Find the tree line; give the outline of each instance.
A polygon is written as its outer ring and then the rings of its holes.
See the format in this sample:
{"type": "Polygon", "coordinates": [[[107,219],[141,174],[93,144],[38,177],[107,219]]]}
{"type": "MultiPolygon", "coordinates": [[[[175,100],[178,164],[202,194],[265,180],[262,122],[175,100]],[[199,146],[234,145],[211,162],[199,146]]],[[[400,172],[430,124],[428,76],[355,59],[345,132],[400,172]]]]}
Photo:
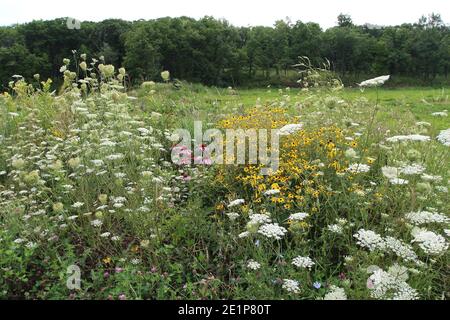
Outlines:
{"type": "Polygon", "coordinates": [[[444,23],[438,13],[420,18],[417,23],[382,27],[367,25],[355,25],[349,16],[340,14],[335,27],[324,30],[316,23],[291,22],[287,20],[279,20],[272,26],[236,27],[224,20],[207,17],[198,20],[186,17],[131,21],[112,19],[96,22],[82,22],[79,28],[68,28],[67,18],[44,21],[40,20],[11,26],[0,27],[0,81],[5,87],[15,73],[31,79],[38,72],[42,78],[57,78],[63,58],[70,57],[73,49],[94,58],[103,56],[106,63],[125,67],[132,82],[158,79],[161,70],[169,70],[174,78],[211,85],[226,86],[241,86],[266,83],[295,84],[295,77],[291,67],[298,62],[299,56],[308,56],[313,64],[320,64],[326,59],[330,61],[332,69],[341,77],[352,83],[365,77],[386,74],[407,78],[412,82],[431,83],[437,79],[447,82],[450,65],[450,27],[444,23]]]}

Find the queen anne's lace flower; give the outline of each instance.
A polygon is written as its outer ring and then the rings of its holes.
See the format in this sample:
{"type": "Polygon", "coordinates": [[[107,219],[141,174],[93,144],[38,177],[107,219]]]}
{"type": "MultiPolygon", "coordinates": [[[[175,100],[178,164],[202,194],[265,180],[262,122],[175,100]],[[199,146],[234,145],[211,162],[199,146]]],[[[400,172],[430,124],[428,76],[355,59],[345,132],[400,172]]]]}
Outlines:
{"type": "Polygon", "coordinates": [[[235,212],[229,212],[231,213],[226,213],[226,214],[231,221],[232,219],[232,221],[238,218],[239,216],[239,214],[235,212]]]}
{"type": "Polygon", "coordinates": [[[327,226],[328,231],[333,232],[331,233],[342,234],[343,230],[343,229],[342,225],[336,224],[332,224],[327,226]]]}
{"type": "Polygon", "coordinates": [[[280,190],[276,189],[271,189],[264,192],[265,197],[266,196],[271,196],[277,194],[281,193],[280,192],[280,190]]]}
{"type": "Polygon", "coordinates": [[[414,262],[419,265],[423,264],[418,258],[416,254],[410,245],[406,244],[399,240],[393,237],[389,236],[384,238],[380,235],[370,230],[360,229],[358,233],[353,236],[358,239],[357,244],[363,247],[367,248],[371,251],[379,250],[385,252],[391,252],[398,256],[406,261],[414,262]]]}
{"type": "Polygon", "coordinates": [[[245,238],[249,236],[250,234],[250,232],[246,231],[243,232],[238,235],[239,238],[245,238]]]}
{"type": "Polygon", "coordinates": [[[407,268],[396,263],[395,264],[391,266],[388,270],[388,273],[395,277],[397,280],[406,281],[407,281],[409,277],[408,272],[408,268],[407,268]]]}
{"type": "Polygon", "coordinates": [[[232,201],[228,204],[228,208],[230,208],[236,206],[241,205],[245,203],[245,200],[243,199],[237,199],[233,201],[232,201]]]}
{"type": "Polygon", "coordinates": [[[253,260],[249,260],[247,264],[247,268],[251,269],[252,270],[256,270],[260,269],[261,266],[260,263],[257,262],[253,260]]]}
{"type": "Polygon", "coordinates": [[[347,300],[347,296],[344,289],[336,286],[335,285],[331,285],[330,287],[330,291],[324,296],[324,300],[347,300]]]}
{"type": "Polygon", "coordinates": [[[264,214],[254,214],[250,216],[250,220],[248,223],[249,226],[259,225],[272,222],[271,221],[271,219],[268,215],[264,214]]]}
{"type": "Polygon", "coordinates": [[[99,227],[102,226],[103,222],[101,220],[97,219],[92,221],[91,220],[91,225],[95,227],[99,227]]]}
{"type": "Polygon", "coordinates": [[[394,179],[398,178],[400,171],[398,168],[394,167],[385,166],[380,170],[382,170],[382,174],[387,178],[390,179],[394,179]]]}
{"type": "Polygon", "coordinates": [[[446,129],[446,130],[441,131],[439,135],[437,136],[437,140],[446,146],[450,146],[450,129],[446,129]]]}
{"type": "Polygon", "coordinates": [[[305,219],[305,218],[309,216],[309,214],[308,213],[300,212],[299,213],[295,213],[290,215],[288,218],[288,220],[301,221],[305,219]]]}
{"type": "Polygon", "coordinates": [[[290,124],[286,125],[279,130],[278,134],[281,135],[289,135],[301,130],[303,128],[303,124],[299,123],[300,124],[290,124]]]}
{"type": "Polygon", "coordinates": [[[360,229],[354,236],[357,240],[357,244],[363,247],[367,248],[371,251],[380,250],[385,249],[385,243],[383,238],[378,234],[373,231],[369,230],[360,229]]]}
{"type": "Polygon", "coordinates": [[[409,183],[409,181],[405,179],[397,178],[392,178],[394,179],[390,179],[389,182],[394,185],[405,185],[409,183]]]}
{"type": "Polygon", "coordinates": [[[355,164],[351,164],[347,170],[352,173],[365,173],[370,171],[370,166],[369,166],[365,164],[353,163],[355,164]]]}
{"type": "Polygon", "coordinates": [[[413,238],[412,243],[418,243],[420,248],[426,253],[432,255],[439,255],[443,253],[447,250],[449,246],[444,237],[435,233],[431,231],[421,229],[417,229],[412,231],[413,238]]]}
{"type": "Polygon", "coordinates": [[[406,282],[391,274],[382,270],[383,269],[378,269],[368,278],[367,285],[370,291],[370,294],[372,298],[384,300],[415,300],[419,298],[417,291],[409,286],[406,282]]]}
{"type": "Polygon", "coordinates": [[[389,236],[388,236],[384,238],[384,240],[386,248],[393,252],[395,254],[399,257],[406,261],[409,261],[414,262],[418,264],[422,264],[419,260],[416,254],[410,245],[406,244],[399,240],[393,237],[389,236]]]}
{"type": "Polygon", "coordinates": [[[302,268],[311,269],[314,264],[315,264],[312,260],[311,258],[307,257],[297,256],[299,257],[294,258],[292,262],[293,265],[297,267],[302,268]]]}
{"type": "Polygon", "coordinates": [[[294,293],[299,293],[300,291],[299,285],[298,281],[289,279],[284,279],[283,281],[282,288],[289,292],[294,293]]]}
{"type": "Polygon", "coordinates": [[[359,84],[360,87],[374,87],[383,85],[390,77],[390,75],[383,75],[385,76],[380,76],[372,79],[366,80],[360,83],[359,84]]]}
{"type": "Polygon", "coordinates": [[[426,142],[430,141],[432,139],[428,136],[427,136],[416,134],[412,134],[410,135],[400,135],[391,137],[386,139],[386,141],[391,142],[411,141],[426,142]]]}
{"type": "Polygon", "coordinates": [[[450,222],[450,219],[445,216],[442,214],[425,211],[420,211],[416,212],[411,212],[406,214],[405,217],[409,222],[415,225],[420,225],[430,223],[446,223],[450,222]]]}
{"type": "Polygon", "coordinates": [[[440,117],[447,117],[448,115],[448,113],[444,111],[440,112],[436,112],[430,114],[433,116],[440,117]]]}
{"type": "Polygon", "coordinates": [[[412,175],[424,173],[425,169],[422,165],[418,164],[411,164],[413,165],[402,166],[404,167],[400,168],[400,173],[406,175],[412,175]]]}
{"type": "Polygon", "coordinates": [[[269,224],[265,224],[260,227],[258,231],[261,234],[268,238],[273,238],[277,240],[279,240],[284,236],[287,231],[285,228],[280,226],[276,223],[273,223],[269,224]]]}

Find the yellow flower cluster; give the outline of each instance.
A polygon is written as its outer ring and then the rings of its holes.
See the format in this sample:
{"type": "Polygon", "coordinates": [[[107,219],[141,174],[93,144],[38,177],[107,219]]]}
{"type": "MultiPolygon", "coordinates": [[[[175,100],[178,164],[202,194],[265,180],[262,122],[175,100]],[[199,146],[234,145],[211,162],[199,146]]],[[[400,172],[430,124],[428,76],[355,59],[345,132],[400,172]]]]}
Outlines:
{"type": "Polygon", "coordinates": [[[222,120],[218,124],[220,128],[227,129],[273,129],[280,128],[285,125],[289,123],[285,108],[274,107],[266,109],[259,108],[255,108],[246,113],[242,115],[235,115],[229,118],[222,120]]]}
{"type": "MultiPolygon", "coordinates": [[[[269,201],[282,207],[287,210],[297,208],[308,208],[312,211],[317,210],[320,200],[332,195],[334,182],[340,180],[349,164],[344,152],[350,147],[357,148],[357,141],[346,141],[343,129],[334,126],[311,129],[307,128],[289,135],[280,137],[280,158],[279,168],[273,175],[265,176],[260,175],[261,165],[250,165],[234,168],[234,179],[231,183],[241,185],[248,195],[250,192],[252,203],[260,203],[269,201]],[[263,194],[268,190],[279,190],[268,194],[263,194]]],[[[223,128],[245,129],[278,128],[290,123],[299,122],[288,114],[284,108],[273,108],[263,110],[255,109],[243,115],[235,116],[221,121],[219,125],[223,128]]],[[[218,176],[222,178],[225,174],[222,171],[218,176]]],[[[220,183],[228,183],[223,178],[220,183]]]]}

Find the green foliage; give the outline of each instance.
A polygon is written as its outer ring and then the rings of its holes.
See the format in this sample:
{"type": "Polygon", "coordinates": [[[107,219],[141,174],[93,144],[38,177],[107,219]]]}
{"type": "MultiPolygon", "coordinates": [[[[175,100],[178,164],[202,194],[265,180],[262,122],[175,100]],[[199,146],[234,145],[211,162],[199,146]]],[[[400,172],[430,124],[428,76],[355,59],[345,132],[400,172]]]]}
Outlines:
{"type": "Polygon", "coordinates": [[[44,78],[55,78],[58,73],[61,61],[74,50],[92,57],[104,57],[106,63],[126,67],[132,82],[136,84],[146,80],[158,80],[160,71],[169,70],[174,78],[216,86],[259,86],[264,85],[295,86],[295,78],[290,71],[300,56],[308,56],[315,66],[325,59],[330,60],[332,69],[342,78],[346,85],[353,85],[365,78],[383,73],[391,74],[394,80],[391,84],[432,84],[447,83],[450,66],[450,30],[436,14],[421,18],[418,23],[387,27],[357,26],[352,22],[351,17],[340,14],[336,26],[323,31],[317,23],[276,21],[273,27],[236,27],[223,20],[207,17],[197,20],[188,17],[170,18],[130,22],[112,18],[101,22],[81,22],[81,29],[68,29],[64,18],[47,21],[36,21],[11,27],[0,27],[0,82],[5,86],[10,80],[11,72],[30,78],[37,72],[44,78]]]}

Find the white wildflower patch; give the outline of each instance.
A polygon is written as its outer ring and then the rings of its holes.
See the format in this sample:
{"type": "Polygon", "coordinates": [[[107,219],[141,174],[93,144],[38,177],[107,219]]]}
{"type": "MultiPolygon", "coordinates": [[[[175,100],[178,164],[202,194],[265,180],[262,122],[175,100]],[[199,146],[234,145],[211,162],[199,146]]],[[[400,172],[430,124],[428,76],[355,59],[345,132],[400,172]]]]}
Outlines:
{"type": "Polygon", "coordinates": [[[365,173],[370,171],[370,166],[365,164],[353,163],[355,164],[351,164],[347,170],[352,173],[365,173]]]}
{"type": "Polygon", "coordinates": [[[427,254],[432,255],[440,255],[447,251],[449,245],[443,236],[439,235],[432,231],[417,228],[412,231],[413,240],[410,242],[417,243],[422,250],[427,254]]]}
{"type": "Polygon", "coordinates": [[[261,225],[266,223],[270,223],[272,221],[270,217],[271,216],[269,216],[265,214],[252,214],[250,217],[250,221],[248,222],[248,226],[256,226],[261,225]]]}
{"type": "Polygon", "coordinates": [[[382,173],[386,178],[391,179],[397,179],[400,173],[400,169],[395,167],[384,166],[381,170],[382,170],[382,173]]]}
{"type": "Polygon", "coordinates": [[[309,216],[309,214],[304,212],[298,212],[300,213],[295,213],[290,215],[288,218],[288,220],[297,221],[302,221],[309,216]]]}
{"type": "Polygon", "coordinates": [[[388,236],[384,238],[384,242],[385,248],[392,252],[396,255],[404,260],[404,261],[409,262],[413,262],[419,265],[423,265],[422,264],[419,260],[417,255],[413,249],[411,245],[405,243],[391,236],[388,236]]]}
{"type": "Polygon", "coordinates": [[[280,193],[280,190],[276,189],[272,189],[265,191],[263,194],[266,196],[272,196],[280,193]]]}
{"type": "Polygon", "coordinates": [[[400,135],[391,137],[386,139],[387,142],[394,142],[392,143],[398,142],[407,141],[426,142],[431,141],[431,137],[429,136],[422,135],[418,134],[412,134],[410,135],[400,135]]]}
{"type": "Polygon", "coordinates": [[[299,268],[307,269],[311,270],[311,269],[315,264],[312,260],[311,258],[307,257],[298,256],[294,258],[292,262],[293,265],[299,268]]]}
{"type": "Polygon", "coordinates": [[[400,173],[406,175],[417,175],[422,173],[426,170],[425,169],[422,165],[418,164],[413,164],[411,165],[407,165],[400,168],[400,173]]]}
{"type": "Polygon", "coordinates": [[[437,137],[437,140],[441,143],[446,146],[450,146],[450,129],[446,129],[446,130],[441,131],[437,137]]]}
{"type": "Polygon", "coordinates": [[[268,238],[273,238],[277,240],[280,240],[287,232],[287,231],[284,227],[280,226],[276,223],[272,223],[268,224],[265,224],[260,227],[258,231],[258,233],[268,238]]]}
{"type": "Polygon", "coordinates": [[[286,125],[280,129],[279,130],[278,134],[282,136],[289,135],[293,134],[303,129],[303,124],[299,123],[300,124],[290,124],[286,125]]]}
{"type": "Polygon", "coordinates": [[[253,260],[249,260],[247,263],[247,268],[251,269],[252,270],[257,270],[261,268],[261,264],[253,260]]]}
{"type": "Polygon", "coordinates": [[[375,87],[383,85],[390,77],[390,75],[383,75],[385,76],[381,76],[374,78],[366,80],[360,83],[359,84],[360,87],[375,87]]]}
{"type": "Polygon", "coordinates": [[[329,289],[329,292],[325,295],[323,299],[326,300],[347,300],[347,296],[344,289],[336,286],[335,285],[331,285],[329,289]]]}
{"type": "Polygon", "coordinates": [[[339,224],[331,224],[327,226],[327,230],[331,232],[332,233],[338,234],[342,234],[344,229],[343,230],[343,226],[339,224]]]}
{"type": "Polygon", "coordinates": [[[97,219],[91,221],[91,225],[95,227],[100,227],[104,224],[103,223],[101,220],[97,219]]]}
{"type": "Polygon", "coordinates": [[[372,251],[379,250],[384,250],[385,248],[385,242],[382,236],[381,236],[373,231],[369,230],[360,229],[354,236],[357,240],[357,244],[372,251]]]}
{"type": "Polygon", "coordinates": [[[383,269],[378,269],[370,276],[367,282],[367,286],[370,291],[370,295],[375,299],[386,300],[415,300],[419,298],[417,291],[410,286],[404,281],[396,275],[391,274],[382,270],[383,269]]]}
{"type": "Polygon", "coordinates": [[[288,292],[296,294],[300,292],[299,282],[295,280],[288,279],[284,279],[283,281],[282,288],[288,292]]]}
{"type": "Polygon", "coordinates": [[[243,199],[237,199],[233,201],[232,201],[228,204],[228,208],[230,208],[241,205],[245,203],[245,200],[243,199]]]}
{"type": "Polygon", "coordinates": [[[238,235],[239,238],[246,238],[250,236],[250,232],[246,231],[243,232],[238,235]]]}
{"type": "Polygon", "coordinates": [[[432,116],[439,117],[447,117],[448,115],[449,114],[445,111],[441,111],[439,112],[435,112],[431,113],[432,116]]]}
{"type": "Polygon", "coordinates": [[[389,182],[393,185],[405,185],[409,184],[409,181],[405,179],[399,178],[392,178],[394,179],[389,179],[389,182]]]}
{"type": "Polygon", "coordinates": [[[228,212],[230,213],[226,213],[227,217],[232,221],[236,220],[239,216],[239,214],[235,212],[228,212]]]}
{"type": "Polygon", "coordinates": [[[419,211],[415,212],[411,212],[406,214],[404,218],[414,225],[419,225],[431,223],[449,223],[450,219],[444,215],[439,213],[432,212],[426,211],[419,211]]]}

